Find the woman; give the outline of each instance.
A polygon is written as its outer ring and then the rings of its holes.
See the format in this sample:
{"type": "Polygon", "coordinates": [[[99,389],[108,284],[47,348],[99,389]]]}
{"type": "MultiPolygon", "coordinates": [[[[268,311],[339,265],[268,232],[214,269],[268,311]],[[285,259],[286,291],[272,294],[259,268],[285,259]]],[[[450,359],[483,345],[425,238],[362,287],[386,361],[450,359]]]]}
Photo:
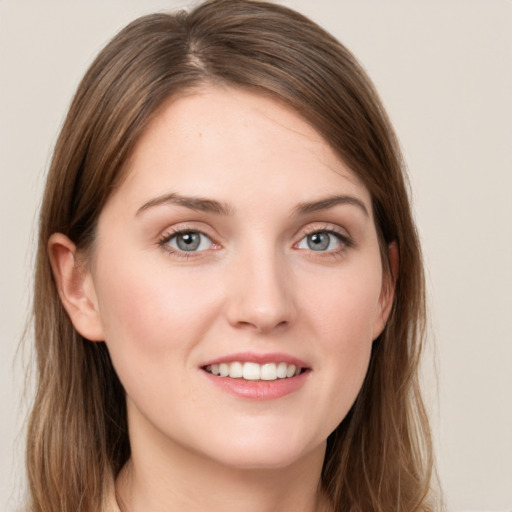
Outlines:
{"type": "Polygon", "coordinates": [[[424,290],[420,251],[410,212],[400,153],[393,131],[368,77],[344,47],[305,17],[278,5],[242,0],[212,0],[187,13],[153,15],[138,19],[118,34],[97,57],[78,88],[55,149],[41,212],[34,303],[39,382],[28,433],[27,461],[32,511],[165,510],[258,510],[401,511],[430,510],[431,441],[416,376],[424,325],[424,290]]]}

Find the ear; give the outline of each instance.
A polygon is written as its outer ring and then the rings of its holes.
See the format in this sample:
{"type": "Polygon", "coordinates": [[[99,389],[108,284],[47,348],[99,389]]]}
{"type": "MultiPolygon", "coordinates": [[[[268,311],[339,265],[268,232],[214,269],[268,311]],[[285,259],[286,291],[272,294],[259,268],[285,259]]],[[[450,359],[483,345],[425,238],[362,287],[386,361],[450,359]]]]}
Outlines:
{"type": "Polygon", "coordinates": [[[76,330],[85,338],[92,341],[104,341],[103,329],[101,324],[96,294],[91,274],[85,264],[79,260],[75,244],[66,236],[60,233],[54,233],[48,241],[48,252],[52,269],[61,301],[69,316],[76,330]]]}
{"type": "Polygon", "coordinates": [[[389,265],[389,269],[384,272],[376,320],[374,324],[373,337],[374,340],[381,334],[385,326],[392,308],[396,282],[399,270],[399,260],[398,247],[396,242],[392,242],[388,247],[389,265]]]}

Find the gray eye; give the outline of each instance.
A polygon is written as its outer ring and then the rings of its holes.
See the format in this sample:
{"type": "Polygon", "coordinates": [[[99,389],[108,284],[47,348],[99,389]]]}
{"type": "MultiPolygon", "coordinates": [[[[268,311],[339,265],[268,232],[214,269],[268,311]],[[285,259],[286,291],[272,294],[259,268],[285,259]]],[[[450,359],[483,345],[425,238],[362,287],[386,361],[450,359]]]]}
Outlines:
{"type": "Polygon", "coordinates": [[[181,233],[176,236],[176,242],[177,246],[180,250],[187,251],[196,251],[200,244],[200,236],[198,233],[190,232],[185,233],[181,233]]]}
{"type": "Polygon", "coordinates": [[[194,231],[183,231],[185,232],[176,233],[168,242],[169,246],[180,251],[187,252],[201,251],[209,249],[211,247],[212,243],[209,237],[202,233],[194,231]]]}
{"type": "Polygon", "coordinates": [[[337,250],[344,245],[341,236],[333,232],[326,230],[322,231],[317,231],[304,236],[297,245],[297,248],[301,249],[305,249],[317,252],[324,252],[337,250]]]}
{"type": "Polygon", "coordinates": [[[331,234],[324,232],[319,232],[308,235],[306,238],[308,248],[314,251],[323,251],[329,248],[331,240],[331,234]]]}

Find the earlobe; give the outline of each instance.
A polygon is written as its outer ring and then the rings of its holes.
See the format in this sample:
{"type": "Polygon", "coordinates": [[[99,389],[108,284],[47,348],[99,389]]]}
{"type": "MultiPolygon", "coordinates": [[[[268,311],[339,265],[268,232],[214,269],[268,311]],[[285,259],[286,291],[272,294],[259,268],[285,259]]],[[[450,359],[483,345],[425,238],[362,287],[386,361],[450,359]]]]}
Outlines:
{"type": "Polygon", "coordinates": [[[76,246],[68,237],[60,233],[54,233],[48,241],[48,252],[53,273],[61,301],[69,316],[76,330],[84,337],[92,341],[104,341],[104,336],[99,313],[97,299],[91,274],[84,264],[79,261],[76,246]]]}
{"type": "Polygon", "coordinates": [[[379,309],[374,328],[373,337],[374,341],[383,331],[391,311],[394,299],[395,287],[399,269],[399,256],[397,242],[393,242],[388,246],[389,264],[389,269],[384,273],[379,301],[379,309]]]}

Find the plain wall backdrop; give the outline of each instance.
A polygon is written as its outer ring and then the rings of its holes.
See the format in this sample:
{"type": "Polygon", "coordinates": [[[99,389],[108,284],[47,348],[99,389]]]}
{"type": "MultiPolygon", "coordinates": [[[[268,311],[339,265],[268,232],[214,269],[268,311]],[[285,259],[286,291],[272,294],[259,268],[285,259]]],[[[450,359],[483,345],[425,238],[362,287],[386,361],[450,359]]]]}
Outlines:
{"type": "MultiPolygon", "coordinates": [[[[512,2],[508,0],[339,0],[293,0],[284,2],[314,19],[338,37],[362,62],[377,86],[397,131],[410,171],[416,217],[424,247],[432,315],[432,340],[436,339],[439,381],[437,391],[432,361],[425,361],[425,385],[431,410],[440,474],[449,510],[512,510],[512,2]]],[[[35,220],[51,150],[75,88],[95,54],[124,25],[141,14],[187,6],[187,1],[139,0],[75,1],[0,0],[0,501],[1,511],[14,511],[23,492],[23,423],[27,408],[22,403],[23,378],[21,354],[14,358],[27,316],[35,231],[35,220]]]]}

